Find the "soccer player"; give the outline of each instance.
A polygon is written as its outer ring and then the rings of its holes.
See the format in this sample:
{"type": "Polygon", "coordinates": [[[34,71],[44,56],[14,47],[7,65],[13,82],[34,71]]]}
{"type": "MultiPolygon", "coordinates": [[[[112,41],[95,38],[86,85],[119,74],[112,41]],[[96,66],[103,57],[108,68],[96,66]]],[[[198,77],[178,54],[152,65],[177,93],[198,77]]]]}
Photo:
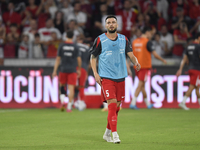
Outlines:
{"type": "Polygon", "coordinates": [[[69,92],[68,96],[69,100],[67,107],[67,112],[71,112],[72,110],[72,104],[74,96],[74,91],[77,80],[77,78],[79,78],[81,74],[81,60],[80,53],[78,47],[78,46],[73,43],[73,31],[69,30],[67,33],[67,40],[63,43],[59,45],[58,51],[55,63],[54,68],[52,75],[52,78],[54,78],[57,74],[58,67],[60,64],[59,71],[60,69],[59,74],[60,94],[61,105],[61,111],[64,111],[64,100],[66,92],[65,87],[67,83],[67,88],[69,92]],[[78,69],[75,68],[78,66],[78,69]]]}
{"type": "Polygon", "coordinates": [[[134,94],[134,96],[130,104],[130,108],[133,109],[139,109],[136,105],[137,98],[140,92],[142,91],[143,97],[145,102],[148,109],[150,109],[154,106],[147,100],[147,95],[145,89],[145,83],[147,79],[147,75],[148,71],[152,68],[151,59],[151,54],[153,54],[155,58],[161,61],[166,64],[166,61],[161,57],[157,54],[151,41],[150,40],[152,37],[153,30],[149,27],[145,27],[142,32],[143,32],[142,36],[134,40],[132,43],[133,54],[138,58],[138,62],[141,64],[141,68],[140,71],[136,72],[136,76],[138,77],[139,81],[139,83],[134,94]]]}
{"type": "Polygon", "coordinates": [[[190,83],[189,88],[185,94],[181,103],[179,103],[179,107],[183,108],[185,110],[189,110],[189,108],[185,105],[187,98],[191,95],[191,91],[192,93],[193,89],[195,89],[199,104],[200,104],[200,96],[199,92],[200,82],[200,44],[200,33],[198,33],[193,43],[189,44],[186,49],[185,53],[181,62],[180,67],[176,74],[178,76],[180,76],[182,74],[182,70],[185,64],[185,63],[189,61],[189,69],[190,83]]]}
{"type": "Polygon", "coordinates": [[[101,90],[103,98],[108,104],[108,108],[107,127],[105,132],[102,138],[108,142],[119,143],[121,142],[118,135],[117,130],[117,118],[120,107],[121,101],[123,101],[125,96],[125,77],[127,77],[126,56],[127,55],[136,67],[136,71],[140,69],[140,65],[137,60],[137,59],[133,54],[131,45],[127,38],[123,35],[117,33],[117,29],[118,25],[116,16],[110,15],[105,18],[107,32],[100,35],[96,38],[94,43],[91,49],[91,57],[90,61],[96,82],[101,86],[101,90]],[[97,63],[97,56],[98,58],[98,73],[96,67],[97,63]],[[111,130],[112,132],[112,138],[111,135],[111,130]]]}
{"type": "Polygon", "coordinates": [[[79,37],[77,40],[77,44],[79,48],[79,50],[81,54],[82,65],[81,70],[81,75],[79,79],[78,80],[78,88],[79,92],[78,109],[80,110],[84,110],[86,107],[85,101],[85,97],[84,90],[85,84],[87,77],[88,68],[90,55],[89,50],[89,44],[85,43],[84,42],[83,37],[79,37]]]}

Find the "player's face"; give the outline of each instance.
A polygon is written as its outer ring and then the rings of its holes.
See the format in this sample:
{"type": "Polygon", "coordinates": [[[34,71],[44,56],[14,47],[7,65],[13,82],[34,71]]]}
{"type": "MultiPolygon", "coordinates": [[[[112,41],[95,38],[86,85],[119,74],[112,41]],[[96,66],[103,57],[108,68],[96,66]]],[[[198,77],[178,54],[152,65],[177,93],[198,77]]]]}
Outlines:
{"type": "Polygon", "coordinates": [[[106,25],[105,26],[108,32],[111,33],[115,33],[117,31],[118,23],[117,25],[117,20],[114,18],[108,18],[106,21],[106,25]]]}

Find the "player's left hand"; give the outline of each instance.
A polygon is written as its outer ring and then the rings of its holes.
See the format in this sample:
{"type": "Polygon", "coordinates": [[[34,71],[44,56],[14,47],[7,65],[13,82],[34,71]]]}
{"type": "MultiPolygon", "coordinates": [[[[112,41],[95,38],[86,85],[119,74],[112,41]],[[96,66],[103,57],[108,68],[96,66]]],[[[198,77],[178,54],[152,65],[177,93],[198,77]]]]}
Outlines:
{"type": "Polygon", "coordinates": [[[54,71],[52,74],[52,79],[57,75],[56,71],[55,73],[54,71]]]}
{"type": "Polygon", "coordinates": [[[136,66],[136,70],[139,71],[141,67],[142,66],[138,63],[136,63],[135,66],[136,66]]]}

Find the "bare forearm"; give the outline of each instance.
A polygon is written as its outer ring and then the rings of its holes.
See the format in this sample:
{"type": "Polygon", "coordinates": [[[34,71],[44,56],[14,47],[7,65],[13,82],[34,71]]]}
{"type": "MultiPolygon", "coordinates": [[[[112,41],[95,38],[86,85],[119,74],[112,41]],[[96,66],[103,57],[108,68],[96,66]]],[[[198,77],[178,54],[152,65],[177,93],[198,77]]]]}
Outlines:
{"type": "Polygon", "coordinates": [[[81,69],[82,63],[81,57],[78,57],[77,60],[78,64],[78,68],[81,69]]]}
{"type": "Polygon", "coordinates": [[[60,59],[58,58],[56,58],[56,59],[53,72],[57,72],[58,67],[60,63],[60,59]]]}
{"type": "Polygon", "coordinates": [[[96,62],[97,60],[95,56],[93,55],[91,55],[90,61],[91,67],[93,71],[94,75],[95,74],[97,73],[96,62]]]}
{"type": "Polygon", "coordinates": [[[138,61],[136,57],[134,56],[132,52],[130,52],[126,54],[129,56],[129,57],[131,61],[134,65],[137,63],[138,63],[138,61]]]}

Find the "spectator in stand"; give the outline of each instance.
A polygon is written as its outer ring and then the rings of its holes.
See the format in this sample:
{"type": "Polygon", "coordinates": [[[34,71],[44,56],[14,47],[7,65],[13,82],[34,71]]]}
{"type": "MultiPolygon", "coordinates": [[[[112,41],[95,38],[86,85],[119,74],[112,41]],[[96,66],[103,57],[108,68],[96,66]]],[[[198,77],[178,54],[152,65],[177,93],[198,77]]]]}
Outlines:
{"type": "Polygon", "coordinates": [[[7,34],[6,41],[4,47],[4,58],[15,58],[16,56],[16,51],[17,45],[15,41],[13,36],[11,35],[13,34],[7,34]]]}
{"type": "Polygon", "coordinates": [[[168,51],[167,50],[167,44],[161,41],[160,35],[161,34],[157,32],[154,37],[153,43],[152,41],[155,50],[157,54],[163,57],[164,56],[166,56],[168,51]]]}
{"type": "Polygon", "coordinates": [[[166,43],[167,47],[167,50],[165,52],[165,56],[167,56],[171,55],[172,49],[174,44],[174,40],[172,34],[168,32],[167,26],[165,25],[164,24],[161,28],[161,32],[160,39],[162,42],[166,43]]]}
{"type": "Polygon", "coordinates": [[[125,0],[124,3],[123,7],[124,5],[124,7],[122,11],[118,12],[117,11],[117,15],[123,16],[122,17],[122,29],[121,33],[125,35],[128,38],[130,38],[130,33],[132,25],[133,26],[136,21],[137,15],[137,13],[133,11],[131,3],[129,0],[125,0]]]}
{"type": "Polygon", "coordinates": [[[75,20],[71,20],[68,25],[66,30],[66,32],[64,32],[62,37],[63,41],[66,41],[67,40],[66,36],[67,38],[67,34],[66,33],[67,31],[72,30],[74,35],[73,38],[73,42],[76,42],[77,36],[81,35],[85,34],[84,33],[81,27],[78,26],[76,21],[75,20]]]}
{"type": "Polygon", "coordinates": [[[158,10],[161,15],[162,13],[163,18],[167,21],[168,21],[168,10],[169,4],[167,0],[158,0],[157,3],[157,10],[158,10]]]}
{"type": "Polygon", "coordinates": [[[185,22],[181,22],[179,26],[179,29],[174,30],[174,33],[173,33],[175,45],[174,44],[172,55],[173,53],[173,57],[178,58],[176,57],[181,58],[182,58],[183,53],[184,49],[184,47],[187,43],[187,39],[191,37],[191,35],[188,31],[187,24],[185,22]]]}
{"type": "Polygon", "coordinates": [[[23,27],[23,32],[24,32],[30,29],[30,24],[32,17],[31,12],[30,12],[27,10],[25,10],[24,15],[25,15],[23,19],[22,20],[21,24],[23,27]]]}
{"type": "Polygon", "coordinates": [[[36,20],[32,19],[30,21],[30,28],[26,31],[23,33],[28,34],[29,38],[29,41],[32,43],[34,41],[34,37],[35,35],[38,31],[37,27],[37,23],[36,20]]]}
{"type": "Polygon", "coordinates": [[[191,25],[191,18],[187,16],[184,15],[184,11],[183,8],[179,7],[177,7],[176,10],[176,16],[172,18],[172,26],[171,27],[173,30],[178,28],[180,25],[180,24],[182,21],[186,23],[189,28],[191,25]]]}
{"type": "Polygon", "coordinates": [[[1,16],[0,17],[0,36],[2,40],[3,38],[3,41],[5,41],[6,33],[6,29],[1,16]]]}
{"type": "Polygon", "coordinates": [[[19,42],[20,41],[19,37],[20,39],[20,32],[18,30],[17,24],[11,24],[9,29],[9,33],[7,34],[11,34],[14,39],[15,42],[19,42]]]}
{"type": "Polygon", "coordinates": [[[55,15],[54,23],[54,27],[58,29],[62,35],[64,32],[64,24],[63,17],[64,19],[63,15],[64,16],[62,12],[63,11],[57,11],[55,15]]]}
{"type": "Polygon", "coordinates": [[[42,12],[39,14],[38,19],[38,29],[45,27],[45,25],[47,21],[51,16],[49,12],[49,6],[48,5],[44,5],[46,4],[42,1],[40,5],[40,9],[42,9],[42,12]]]}
{"type": "Polygon", "coordinates": [[[16,12],[14,12],[14,4],[11,2],[9,2],[8,5],[8,11],[4,13],[3,14],[3,20],[6,25],[7,33],[9,29],[8,29],[10,25],[14,23],[17,24],[18,27],[20,27],[21,21],[21,16],[16,12]]]}
{"type": "Polygon", "coordinates": [[[199,0],[192,0],[191,2],[190,0],[189,7],[189,14],[190,18],[196,21],[200,19],[200,7],[199,0]]]}
{"type": "Polygon", "coordinates": [[[34,37],[35,40],[34,41],[32,45],[32,49],[31,52],[32,54],[31,53],[32,58],[44,58],[44,49],[43,44],[41,44],[40,40],[40,36],[37,32],[34,37]]]}
{"type": "MultiPolygon", "coordinates": [[[[26,7],[26,10],[30,12],[32,14],[32,18],[35,19],[36,19],[39,14],[40,14],[41,10],[41,7],[43,6],[39,6],[39,7],[35,4],[35,0],[28,0],[29,5],[26,7]]],[[[45,0],[42,0],[43,2],[40,3],[44,3],[44,1],[45,0]]]]}
{"type": "Polygon", "coordinates": [[[48,47],[47,52],[47,56],[45,57],[50,58],[55,58],[57,55],[57,50],[59,46],[59,45],[62,41],[61,40],[57,38],[57,35],[55,31],[52,31],[51,34],[51,40],[47,42],[48,47]]]}
{"type": "Polygon", "coordinates": [[[29,36],[27,34],[23,34],[22,37],[22,41],[19,46],[18,53],[18,58],[28,58],[29,57],[30,45],[29,40],[29,36]]]}
{"type": "Polygon", "coordinates": [[[141,13],[141,10],[138,0],[131,0],[132,7],[134,12],[138,13],[137,14],[141,13]]]}
{"type": "Polygon", "coordinates": [[[62,2],[63,8],[60,10],[62,11],[64,15],[64,19],[67,24],[68,16],[68,15],[72,13],[73,9],[73,8],[69,2],[68,0],[63,0],[62,2]]]}
{"type": "Polygon", "coordinates": [[[160,16],[160,15],[153,3],[150,3],[147,8],[145,12],[144,13],[145,15],[148,14],[150,18],[150,24],[154,26],[155,27],[157,27],[157,23],[160,16]]]}
{"type": "Polygon", "coordinates": [[[106,31],[105,27],[104,27],[102,22],[105,22],[105,18],[103,21],[103,17],[107,16],[108,15],[107,10],[107,5],[105,4],[101,4],[100,9],[100,14],[94,16],[94,24],[95,26],[93,34],[95,38],[98,34],[99,36],[101,34],[105,31],[106,31]]]}
{"type": "Polygon", "coordinates": [[[188,8],[187,1],[185,0],[178,0],[174,3],[171,3],[172,13],[173,17],[177,16],[177,9],[178,7],[183,9],[183,14],[186,16],[188,16],[188,8]]]}
{"type": "Polygon", "coordinates": [[[133,27],[131,31],[132,37],[131,35],[130,41],[132,42],[136,39],[140,37],[141,37],[142,33],[140,28],[135,28],[133,27]]]}
{"type": "Polygon", "coordinates": [[[73,12],[69,14],[68,18],[68,22],[69,24],[70,20],[76,20],[78,25],[79,26],[83,28],[84,30],[85,28],[85,27],[87,20],[87,15],[83,12],[81,10],[81,3],[79,2],[75,2],[74,4],[74,8],[73,12]]]}
{"type": "Polygon", "coordinates": [[[39,29],[38,32],[40,35],[41,41],[46,42],[51,41],[49,40],[53,40],[52,39],[51,33],[54,32],[57,34],[57,38],[60,39],[61,39],[61,34],[59,30],[54,27],[53,20],[52,19],[48,19],[46,23],[46,27],[42,28],[39,29]]]}
{"type": "Polygon", "coordinates": [[[46,4],[44,5],[47,5],[49,8],[49,12],[51,16],[52,20],[53,19],[55,18],[55,14],[58,9],[54,1],[55,0],[46,0],[46,4]]]}

